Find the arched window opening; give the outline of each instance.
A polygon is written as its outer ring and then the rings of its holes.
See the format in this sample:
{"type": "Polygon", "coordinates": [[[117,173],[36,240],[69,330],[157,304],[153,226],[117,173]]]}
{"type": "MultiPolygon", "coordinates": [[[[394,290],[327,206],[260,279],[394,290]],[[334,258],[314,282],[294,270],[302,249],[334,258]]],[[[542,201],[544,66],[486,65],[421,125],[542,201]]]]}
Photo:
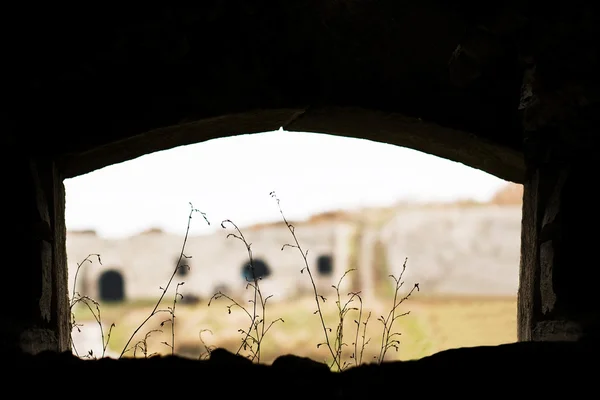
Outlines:
{"type": "Polygon", "coordinates": [[[249,262],[244,265],[241,270],[242,276],[246,281],[252,281],[255,279],[259,279],[267,277],[271,274],[270,268],[268,266],[264,261],[258,259],[253,261],[251,265],[249,262]]]}
{"type": "Polygon", "coordinates": [[[124,281],[123,275],[119,271],[115,270],[110,270],[105,272],[100,276],[99,283],[99,297],[101,301],[108,302],[119,302],[125,300],[124,281]]]}
{"type": "Polygon", "coordinates": [[[190,262],[189,264],[190,259],[182,256],[180,260],[178,256],[176,261],[177,263],[178,261],[176,274],[180,277],[184,277],[188,275],[190,268],[190,262]]]}
{"type": "Polygon", "coordinates": [[[333,274],[333,260],[331,256],[329,255],[323,255],[317,258],[317,270],[320,275],[323,275],[328,276],[333,274]]]}

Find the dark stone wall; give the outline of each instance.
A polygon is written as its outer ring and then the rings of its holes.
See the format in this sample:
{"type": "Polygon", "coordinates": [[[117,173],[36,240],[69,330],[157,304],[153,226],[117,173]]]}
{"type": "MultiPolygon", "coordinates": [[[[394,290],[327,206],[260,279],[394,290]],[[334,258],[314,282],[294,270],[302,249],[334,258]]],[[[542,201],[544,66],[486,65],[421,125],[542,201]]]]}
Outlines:
{"type": "MultiPolygon", "coordinates": [[[[597,348],[578,343],[558,342],[529,342],[497,346],[466,348],[444,351],[420,360],[366,364],[339,372],[331,372],[326,364],[290,355],[281,356],[270,365],[259,365],[221,349],[214,350],[209,360],[195,360],[169,356],[144,359],[123,359],[81,360],[70,354],[46,353],[34,356],[3,357],[0,364],[20,373],[22,368],[58,368],[70,374],[69,390],[80,393],[90,389],[90,376],[103,384],[100,390],[115,391],[127,397],[148,395],[164,397],[187,390],[200,391],[206,396],[258,399],[278,399],[295,396],[308,399],[352,399],[385,398],[394,393],[415,397],[440,394],[476,398],[489,393],[502,397],[518,395],[551,397],[561,392],[584,397],[597,391],[596,382],[589,369],[598,358],[597,348]],[[533,371],[544,371],[544,380],[526,379],[533,371]],[[114,381],[116,376],[130,376],[138,378],[131,382],[114,381]],[[147,381],[150,376],[157,377],[154,382],[147,381]]],[[[64,393],[64,386],[39,384],[27,390],[30,395],[64,393]]],[[[17,379],[4,384],[6,389],[19,389],[21,384],[17,379]]],[[[40,383],[57,378],[51,374],[41,374],[40,383]]]]}
{"type": "Polygon", "coordinates": [[[598,14],[589,4],[576,1],[565,7],[547,5],[531,18],[531,34],[527,49],[528,66],[524,79],[521,107],[524,126],[524,147],[527,169],[524,192],[521,271],[521,286],[519,294],[519,340],[577,339],[583,335],[595,334],[600,318],[600,299],[596,293],[600,276],[598,265],[596,242],[598,222],[597,199],[595,194],[596,178],[600,170],[597,157],[600,144],[597,133],[600,120],[600,67],[597,39],[600,28],[598,14]]]}
{"type": "MultiPolygon", "coordinates": [[[[8,110],[22,133],[36,132],[37,140],[29,143],[24,135],[16,138],[32,151],[65,156],[81,153],[155,129],[229,115],[282,109],[301,110],[334,107],[354,107],[386,113],[397,113],[474,134],[517,151],[521,150],[517,107],[521,74],[514,53],[503,49],[493,61],[500,66],[492,73],[483,73],[475,85],[460,88],[453,85],[448,72],[448,62],[469,24],[462,11],[450,7],[446,1],[433,0],[323,1],[319,0],[253,1],[210,0],[187,6],[161,5],[114,9],[106,6],[89,9],[51,4],[34,7],[12,6],[10,22],[5,26],[25,33],[10,36],[3,51],[8,62],[3,94],[8,100],[8,110]]],[[[276,130],[294,117],[292,112],[281,121],[272,120],[276,130]]],[[[234,127],[250,133],[255,124],[234,127]]],[[[365,128],[364,136],[375,135],[365,128]]]]}
{"type": "Polygon", "coordinates": [[[4,198],[4,233],[2,243],[4,263],[3,282],[0,298],[4,308],[0,322],[0,348],[5,349],[18,348],[31,353],[47,350],[64,351],[70,347],[70,334],[67,285],[66,250],[65,245],[66,232],[64,218],[65,197],[62,179],[51,161],[32,158],[15,153],[11,158],[2,158],[2,168],[6,191],[4,198]]]}
{"type": "Polygon", "coordinates": [[[4,121],[2,171],[6,184],[3,251],[5,266],[0,342],[3,348],[35,353],[43,349],[66,350],[69,346],[69,316],[67,301],[63,179],[153,151],[222,136],[275,129],[281,126],[365,137],[423,149],[524,183],[521,279],[519,295],[519,336],[521,340],[578,339],[598,324],[598,299],[594,296],[598,277],[594,238],[598,220],[592,190],[598,170],[597,163],[600,88],[597,39],[600,22],[594,5],[579,0],[555,3],[536,1],[502,3],[488,9],[471,1],[461,1],[453,8],[440,1],[333,1],[299,0],[281,2],[212,0],[182,8],[167,6],[130,9],[61,9],[56,3],[23,9],[15,5],[4,28],[13,29],[3,49],[7,69],[3,75],[4,121]]]}

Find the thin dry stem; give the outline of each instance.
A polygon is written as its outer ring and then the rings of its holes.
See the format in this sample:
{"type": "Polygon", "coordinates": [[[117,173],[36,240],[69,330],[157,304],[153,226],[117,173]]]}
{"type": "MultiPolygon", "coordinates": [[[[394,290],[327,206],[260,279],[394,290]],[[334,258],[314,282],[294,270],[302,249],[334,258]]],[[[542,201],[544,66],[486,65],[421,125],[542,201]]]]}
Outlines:
{"type": "Polygon", "coordinates": [[[205,350],[205,351],[200,354],[199,358],[200,360],[207,359],[209,358],[212,352],[215,348],[215,346],[209,345],[208,346],[202,336],[203,333],[206,332],[210,333],[211,335],[213,334],[211,330],[207,329],[202,329],[199,333],[199,338],[201,343],[205,350]]]}
{"type": "Polygon", "coordinates": [[[383,325],[381,344],[379,355],[376,360],[380,365],[384,360],[387,352],[390,348],[394,348],[397,352],[400,341],[396,337],[400,336],[400,333],[392,333],[392,326],[397,319],[410,314],[410,311],[396,315],[396,311],[399,306],[413,294],[414,290],[419,290],[419,284],[415,283],[413,287],[406,296],[398,300],[398,294],[400,289],[404,283],[402,279],[406,269],[407,257],[403,264],[402,270],[398,278],[393,275],[388,275],[395,281],[395,287],[392,307],[387,316],[387,317],[380,316],[378,319],[383,325]]]}
{"type": "Polygon", "coordinates": [[[226,298],[232,303],[227,306],[229,315],[234,306],[244,311],[250,320],[250,324],[247,330],[241,329],[237,331],[243,335],[240,346],[236,352],[237,355],[243,350],[250,352],[250,360],[260,363],[261,353],[261,346],[265,336],[272,326],[278,321],[285,322],[282,318],[275,319],[266,326],[266,306],[267,302],[272,296],[263,297],[259,282],[261,278],[256,276],[253,255],[251,245],[246,239],[237,225],[232,221],[228,219],[221,222],[222,228],[226,228],[225,223],[231,224],[237,233],[229,233],[226,238],[232,237],[241,241],[245,246],[249,260],[249,268],[252,275],[252,279],[247,281],[246,289],[250,286],[253,290],[254,298],[248,301],[252,304],[252,313],[245,307],[228,295],[220,291],[214,294],[209,301],[208,306],[210,306],[213,300],[217,300],[221,298],[226,298]],[[257,307],[260,307],[260,311],[261,315],[258,314],[257,307]]]}
{"type": "Polygon", "coordinates": [[[337,285],[332,285],[336,292],[337,299],[336,304],[338,311],[338,325],[336,329],[336,337],[334,344],[337,360],[332,366],[336,364],[341,366],[341,371],[350,365],[347,363],[342,364],[342,359],[343,347],[347,345],[343,340],[344,334],[344,322],[347,314],[351,311],[361,311],[355,307],[349,307],[352,302],[357,298],[359,299],[362,307],[362,300],[360,297],[360,292],[352,292],[348,293],[348,298],[342,307],[340,291],[338,290],[347,274],[355,270],[356,269],[351,269],[346,271],[339,280],[337,285]]]}
{"type": "Polygon", "coordinates": [[[172,306],[167,308],[167,312],[170,314],[170,318],[161,322],[160,326],[163,327],[165,323],[171,323],[171,343],[164,341],[160,343],[165,345],[171,349],[171,355],[175,355],[175,320],[176,316],[175,311],[178,300],[183,298],[183,295],[179,291],[179,287],[183,285],[186,282],[179,282],[176,286],[176,288],[172,306]]]}
{"type": "MultiPolygon", "coordinates": [[[[317,307],[317,311],[315,312],[319,317],[324,333],[326,342],[325,343],[335,363],[337,359],[336,354],[330,342],[328,331],[331,332],[331,328],[327,328],[321,308],[319,300],[326,301],[325,297],[319,294],[313,277],[311,272],[307,258],[308,251],[303,251],[295,234],[295,227],[287,221],[280,204],[280,200],[273,190],[270,194],[276,201],[279,211],[286,226],[290,232],[294,240],[295,244],[284,244],[281,250],[283,250],[287,247],[296,248],[300,253],[303,259],[305,265],[300,271],[302,274],[305,269],[309,276],[312,286],[315,300],[317,307]]],[[[341,366],[336,362],[336,366],[341,370],[341,366]]],[[[320,348],[320,344],[316,346],[320,348]]]]}
{"type": "Polygon", "coordinates": [[[159,310],[159,307],[169,288],[177,272],[181,266],[181,262],[183,258],[190,258],[184,254],[189,234],[192,219],[195,212],[200,212],[207,224],[211,225],[207,218],[206,214],[193,207],[192,203],[189,204],[191,209],[189,215],[184,239],[178,260],[167,284],[163,289],[161,286],[162,293],[153,309],[147,318],[137,327],[129,338],[118,358],[122,358],[124,354],[128,351],[128,347],[135,336],[148,321],[155,315],[160,312],[169,312],[166,310],[159,310]]]}
{"type": "MultiPolygon", "coordinates": [[[[76,356],[80,357],[78,350],[76,348],[72,335],[72,330],[77,329],[80,333],[81,331],[80,327],[84,325],[77,323],[73,311],[73,309],[77,304],[82,303],[86,305],[99,327],[101,335],[102,345],[102,351],[101,358],[105,357],[107,347],[110,340],[110,336],[113,328],[116,326],[113,322],[110,327],[106,339],[106,341],[103,327],[99,303],[95,300],[88,296],[84,296],[76,291],[76,287],[79,271],[85,262],[93,263],[90,259],[92,256],[96,257],[100,265],[102,265],[100,254],[91,253],[79,263],[78,262],[73,285],[73,295],[69,302],[69,304],[71,315],[71,335],[70,340],[72,348],[76,356]],[[95,311],[90,304],[91,302],[95,307],[95,311]]],[[[89,350],[85,358],[96,358],[92,350],[89,350]]]]}

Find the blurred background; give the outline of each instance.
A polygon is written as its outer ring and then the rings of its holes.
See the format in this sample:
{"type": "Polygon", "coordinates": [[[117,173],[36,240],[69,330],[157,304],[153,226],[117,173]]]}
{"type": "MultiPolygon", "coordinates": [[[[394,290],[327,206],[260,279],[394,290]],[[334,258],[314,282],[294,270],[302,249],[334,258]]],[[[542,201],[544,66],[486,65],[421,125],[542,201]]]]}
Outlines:
{"type": "Polygon", "coordinates": [[[419,358],[449,348],[516,342],[516,297],[518,285],[522,187],[461,164],[405,148],[358,139],[282,130],[220,139],[151,154],[65,181],[69,283],[75,325],[72,336],[74,351],[81,356],[143,356],[155,353],[200,358],[216,345],[249,356],[260,350],[260,362],[269,363],[279,355],[291,353],[330,362],[337,343],[343,343],[341,360],[350,363],[419,358]],[[402,315],[392,323],[385,355],[386,331],[394,317],[402,315]],[[248,329],[261,346],[246,337],[248,329]],[[258,278],[258,292],[252,278],[258,278]]]}

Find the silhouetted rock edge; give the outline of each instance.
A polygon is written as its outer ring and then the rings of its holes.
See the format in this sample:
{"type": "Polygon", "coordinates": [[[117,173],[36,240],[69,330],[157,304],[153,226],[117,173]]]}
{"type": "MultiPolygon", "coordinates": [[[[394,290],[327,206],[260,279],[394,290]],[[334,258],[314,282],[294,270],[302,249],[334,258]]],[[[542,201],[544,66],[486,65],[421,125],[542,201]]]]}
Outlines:
{"type": "Polygon", "coordinates": [[[549,393],[569,387],[571,392],[595,387],[594,370],[599,354],[597,344],[590,342],[522,342],[495,346],[484,346],[446,350],[418,360],[386,362],[379,365],[373,363],[348,368],[342,372],[332,372],[325,364],[306,358],[293,355],[282,355],[272,365],[256,364],[245,358],[221,349],[214,350],[209,360],[196,360],[175,356],[156,356],[148,358],[137,358],[82,360],[68,352],[58,353],[48,351],[33,355],[17,353],[3,357],[6,371],[14,371],[19,367],[41,368],[47,371],[62,371],[72,377],[75,387],[93,387],[94,382],[113,382],[117,379],[126,379],[134,384],[122,390],[138,394],[164,390],[173,382],[158,371],[178,371],[172,376],[178,387],[200,383],[209,391],[219,389],[222,393],[217,397],[280,398],[290,394],[312,398],[372,398],[392,392],[416,393],[419,389],[426,392],[442,389],[451,393],[459,389],[464,393],[473,392],[484,386],[493,391],[503,391],[518,385],[539,392],[547,389],[549,393]],[[529,378],[538,375],[552,385],[544,387],[529,378]],[[82,374],[90,378],[85,381],[82,374]]]}

